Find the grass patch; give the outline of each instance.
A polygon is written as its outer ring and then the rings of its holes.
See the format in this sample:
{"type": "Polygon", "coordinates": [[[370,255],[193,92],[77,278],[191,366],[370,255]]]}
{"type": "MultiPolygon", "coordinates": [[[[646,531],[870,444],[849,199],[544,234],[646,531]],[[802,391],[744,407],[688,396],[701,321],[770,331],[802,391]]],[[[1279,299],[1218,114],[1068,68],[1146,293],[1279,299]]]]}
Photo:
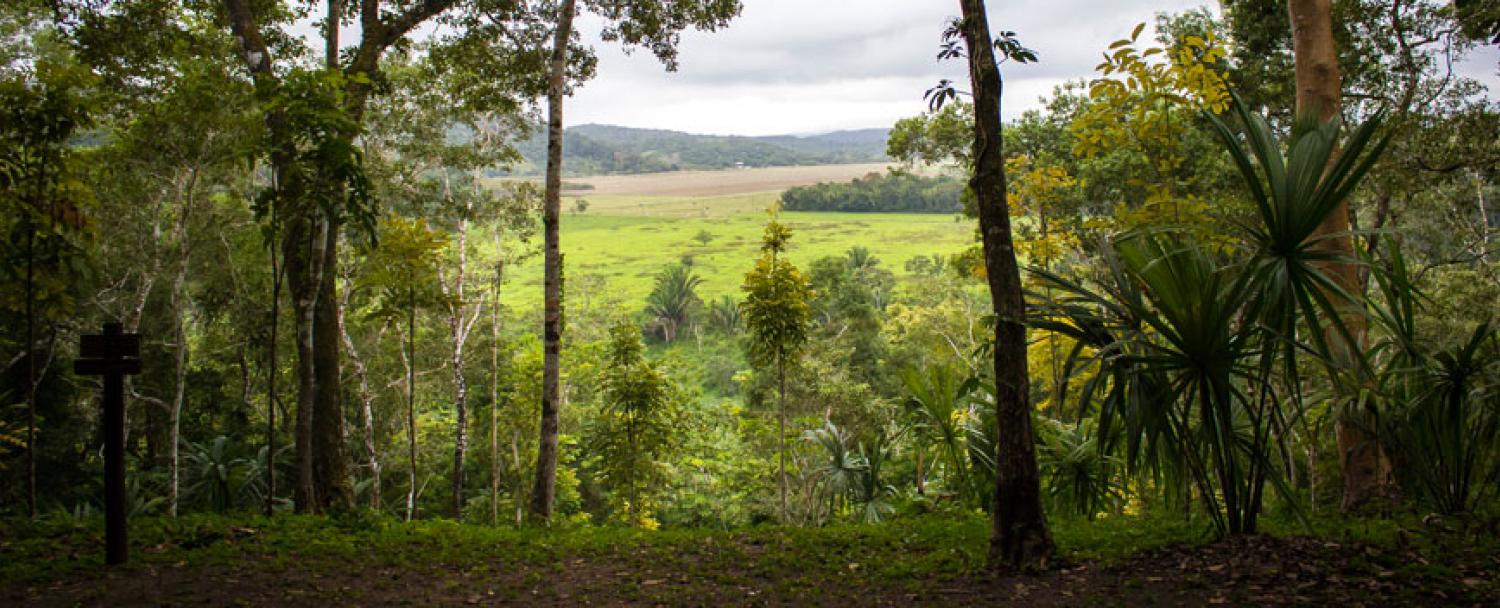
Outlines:
{"type": "MultiPolygon", "coordinates": [[[[641,217],[589,212],[582,215],[566,215],[562,220],[562,248],[571,282],[591,274],[611,277],[603,287],[607,293],[618,296],[625,302],[643,302],[652,285],[652,278],[664,267],[691,256],[694,267],[704,280],[698,294],[706,300],[728,295],[738,298],[743,277],[756,259],[766,215],[762,212],[776,198],[774,193],[750,197],[757,212],[740,212],[714,217],[641,217]],[[706,246],[693,238],[704,229],[714,236],[706,246]]],[[[854,246],[868,247],[898,277],[905,276],[904,263],[913,256],[937,254],[947,256],[973,244],[973,221],[955,222],[951,215],[897,214],[786,213],[781,218],[794,232],[790,256],[792,261],[805,269],[816,258],[841,255],[854,246]]],[[[539,257],[512,268],[507,301],[518,309],[540,308],[542,269],[539,257]]],[[[489,247],[487,239],[479,239],[481,247],[489,247]]]]}

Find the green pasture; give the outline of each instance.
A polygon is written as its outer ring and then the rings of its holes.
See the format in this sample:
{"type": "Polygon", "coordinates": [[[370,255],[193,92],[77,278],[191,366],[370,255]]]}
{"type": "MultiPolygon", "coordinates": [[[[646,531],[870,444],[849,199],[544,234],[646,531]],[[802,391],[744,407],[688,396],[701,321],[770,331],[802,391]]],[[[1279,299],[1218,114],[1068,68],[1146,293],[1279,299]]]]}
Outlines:
{"type": "MultiPolygon", "coordinates": [[[[626,302],[643,301],[651,289],[653,278],[662,268],[688,258],[703,280],[698,294],[706,301],[727,294],[738,297],[740,283],[758,255],[762,230],[767,219],[766,208],[775,200],[776,192],[718,197],[611,197],[591,198],[587,212],[574,213],[572,197],[565,199],[561,230],[567,281],[590,281],[626,302]],[[698,240],[700,233],[706,233],[707,242],[698,240]]],[[[804,269],[816,258],[840,255],[855,245],[867,247],[898,277],[905,276],[904,263],[914,256],[936,254],[947,256],[973,243],[974,221],[951,215],[914,214],[782,213],[782,221],[794,230],[790,259],[804,269]]],[[[507,304],[524,309],[539,305],[542,276],[541,256],[533,256],[509,272],[507,304]]]]}

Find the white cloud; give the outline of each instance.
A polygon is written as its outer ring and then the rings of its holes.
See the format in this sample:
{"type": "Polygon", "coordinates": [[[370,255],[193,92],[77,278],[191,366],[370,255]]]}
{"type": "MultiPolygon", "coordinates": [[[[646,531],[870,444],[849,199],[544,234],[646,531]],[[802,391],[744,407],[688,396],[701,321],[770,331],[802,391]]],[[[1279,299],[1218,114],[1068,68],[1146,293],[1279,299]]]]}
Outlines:
{"type": "MultiPolygon", "coordinates": [[[[962,82],[966,76],[961,62],[936,63],[935,57],[941,32],[958,10],[957,3],[926,0],[746,0],[744,13],[726,29],[715,33],[688,32],[682,38],[679,73],[666,73],[648,53],[622,54],[618,46],[597,41],[598,21],[583,18],[579,28],[600,54],[599,76],[569,101],[568,119],[573,125],[591,122],[724,134],[780,134],[866,127],[888,127],[898,118],[916,114],[925,107],[921,94],[943,77],[962,82]]],[[[1051,0],[1026,0],[997,3],[989,9],[994,30],[1015,30],[1024,43],[1039,53],[1040,64],[1008,66],[1005,114],[1012,117],[1039,104],[1037,99],[1065,80],[1089,77],[1107,43],[1126,35],[1136,23],[1153,21],[1156,11],[1181,11],[1205,4],[1199,0],[1051,0]]]]}

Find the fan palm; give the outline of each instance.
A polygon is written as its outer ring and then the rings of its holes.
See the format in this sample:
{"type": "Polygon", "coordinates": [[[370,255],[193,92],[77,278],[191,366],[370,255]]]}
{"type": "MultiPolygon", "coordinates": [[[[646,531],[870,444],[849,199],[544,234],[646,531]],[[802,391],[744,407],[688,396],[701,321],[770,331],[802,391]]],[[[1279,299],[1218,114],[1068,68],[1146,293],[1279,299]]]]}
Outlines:
{"type": "Polygon", "coordinates": [[[652,315],[661,328],[664,341],[671,342],[675,340],[680,328],[690,322],[692,314],[701,303],[695,289],[702,283],[702,279],[685,265],[677,265],[666,268],[656,277],[654,287],[647,300],[647,312],[652,315]]]}

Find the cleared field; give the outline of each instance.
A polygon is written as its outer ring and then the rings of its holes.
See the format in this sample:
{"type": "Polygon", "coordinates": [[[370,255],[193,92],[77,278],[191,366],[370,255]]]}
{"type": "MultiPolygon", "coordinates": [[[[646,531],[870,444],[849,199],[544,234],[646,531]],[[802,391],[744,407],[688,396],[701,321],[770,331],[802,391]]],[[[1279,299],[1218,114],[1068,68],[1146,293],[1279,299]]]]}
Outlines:
{"type": "MultiPolygon", "coordinates": [[[[562,221],[562,242],[568,283],[576,286],[591,285],[591,301],[618,299],[632,312],[642,306],[656,274],[666,266],[690,257],[695,270],[704,280],[698,292],[706,301],[727,294],[739,298],[739,287],[758,254],[761,234],[767,217],[764,213],[740,213],[710,218],[625,216],[596,214],[591,210],[585,215],[566,215],[562,221]]],[[[910,214],[784,213],[781,220],[794,230],[790,255],[793,262],[804,269],[816,258],[842,254],[856,244],[870,249],[886,268],[903,277],[905,261],[917,255],[952,254],[973,243],[974,221],[947,215],[910,214]]],[[[542,268],[539,258],[533,258],[512,271],[513,280],[507,285],[508,305],[530,310],[540,306],[542,268]]]]}
{"type": "MultiPolygon", "coordinates": [[[[586,286],[591,302],[614,300],[634,311],[643,305],[658,271],[687,258],[704,281],[697,292],[706,300],[729,294],[738,298],[740,284],[757,256],[767,211],[786,188],[828,181],[843,181],[886,170],[886,164],[854,164],[567,178],[566,183],[591,183],[596,189],[563,192],[562,245],[570,291],[586,286]],[[588,201],[585,212],[576,211],[578,200],[588,201]]],[[[855,245],[869,248],[897,277],[905,275],[903,264],[915,255],[952,254],[973,243],[974,221],[950,215],[913,214],[787,213],[781,219],[795,231],[790,254],[792,261],[805,269],[816,258],[841,255],[855,245]]],[[[542,269],[539,257],[511,269],[507,303],[522,309],[540,308],[542,269]]],[[[922,171],[937,174],[941,167],[922,171]]]]}
{"type": "Polygon", "coordinates": [[[791,187],[830,181],[846,181],[872,172],[884,173],[888,163],[867,163],[861,164],[755,168],[708,171],[685,171],[650,174],[597,176],[568,178],[566,182],[593,185],[592,189],[565,193],[568,197],[578,196],[582,197],[624,195],[658,197],[709,197],[762,192],[779,192],[791,187]]]}
{"type": "Polygon", "coordinates": [[[651,217],[694,218],[704,219],[725,217],[741,213],[766,211],[778,200],[781,190],[751,193],[716,196],[653,196],[631,195],[595,195],[576,193],[565,193],[563,207],[569,214],[568,219],[578,216],[574,209],[578,200],[587,201],[586,215],[601,215],[651,217]]]}

